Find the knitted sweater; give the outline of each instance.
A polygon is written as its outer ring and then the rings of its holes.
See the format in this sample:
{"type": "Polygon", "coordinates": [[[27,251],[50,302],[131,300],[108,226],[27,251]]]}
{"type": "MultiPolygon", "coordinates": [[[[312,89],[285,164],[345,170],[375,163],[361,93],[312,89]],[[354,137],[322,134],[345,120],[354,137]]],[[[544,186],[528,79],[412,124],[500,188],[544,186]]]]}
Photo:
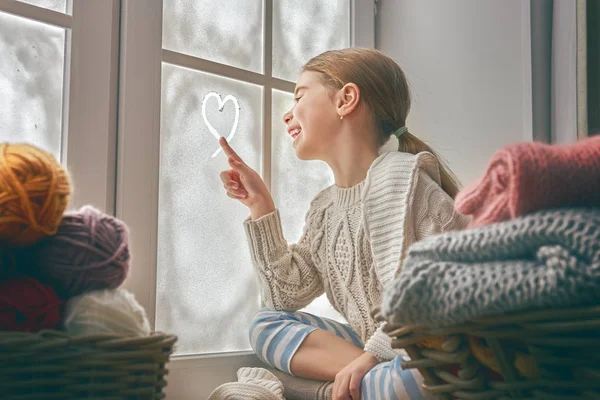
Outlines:
{"type": "Polygon", "coordinates": [[[575,143],[560,145],[552,145],[536,142],[517,143],[505,147],[496,152],[490,161],[486,173],[480,181],[460,192],[456,198],[456,209],[462,214],[472,216],[471,227],[504,221],[542,210],[570,207],[600,207],[600,136],[594,136],[575,143]]]}
{"type": "Polygon", "coordinates": [[[452,199],[441,189],[438,165],[434,156],[429,153],[412,154],[393,152],[379,156],[371,166],[364,181],[350,189],[332,186],[318,194],[312,202],[307,215],[303,236],[297,244],[288,245],[282,233],[280,217],[277,211],[256,220],[247,220],[245,225],[253,262],[259,276],[264,301],[268,308],[285,311],[297,311],[325,292],[334,309],[346,318],[352,328],[360,335],[366,350],[374,354],[380,361],[392,359],[396,354],[391,348],[390,338],[384,333],[370,315],[371,310],[381,304],[383,290],[398,274],[405,251],[411,244],[435,233],[462,228],[468,224],[469,219],[455,212],[452,199]]]}
{"type": "Polygon", "coordinates": [[[398,278],[385,292],[382,311],[388,322],[395,324],[414,324],[438,327],[458,324],[477,317],[496,315],[523,310],[596,304],[600,301],[600,209],[562,209],[538,212],[520,218],[475,229],[443,234],[429,238],[412,246],[408,253],[403,269],[398,278]]]}

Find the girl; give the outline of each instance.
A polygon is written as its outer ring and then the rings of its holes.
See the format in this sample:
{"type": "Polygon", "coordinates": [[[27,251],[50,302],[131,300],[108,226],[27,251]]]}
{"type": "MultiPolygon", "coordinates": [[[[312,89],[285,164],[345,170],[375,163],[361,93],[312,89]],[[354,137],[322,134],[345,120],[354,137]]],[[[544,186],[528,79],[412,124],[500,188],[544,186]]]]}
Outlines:
{"type": "Polygon", "coordinates": [[[336,184],[316,195],[308,212],[303,236],[298,244],[288,245],[283,236],[279,215],[272,198],[260,176],[246,165],[223,138],[221,142],[231,169],[220,174],[228,196],[241,202],[251,210],[245,225],[254,265],[261,282],[263,299],[267,307],[256,315],[250,333],[251,344],[258,357],[276,369],[301,377],[333,382],[333,399],[364,399],[423,398],[412,371],[403,371],[400,365],[403,357],[391,348],[391,341],[369,314],[380,303],[383,291],[399,272],[406,249],[413,243],[429,235],[465,227],[469,221],[454,211],[453,199],[458,190],[457,180],[427,145],[408,132],[405,125],[410,105],[409,89],[403,71],[392,59],[375,50],[354,48],[323,53],[309,61],[304,67],[295,88],[295,106],[283,116],[297,155],[302,160],[323,160],[333,171],[336,184]],[[348,320],[349,326],[297,311],[324,292],[336,310],[348,320]],[[393,134],[399,138],[399,151],[379,154],[379,150],[393,134]]]}

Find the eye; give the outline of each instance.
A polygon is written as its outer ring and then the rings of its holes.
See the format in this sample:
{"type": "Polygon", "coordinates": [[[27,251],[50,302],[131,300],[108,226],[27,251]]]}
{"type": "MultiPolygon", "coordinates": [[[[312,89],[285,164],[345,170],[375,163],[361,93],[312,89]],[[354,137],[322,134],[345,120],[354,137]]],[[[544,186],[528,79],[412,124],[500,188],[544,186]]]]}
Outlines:
{"type": "Polygon", "coordinates": [[[299,97],[295,97],[294,100],[296,102],[297,102],[304,96],[297,96],[299,97]]]}

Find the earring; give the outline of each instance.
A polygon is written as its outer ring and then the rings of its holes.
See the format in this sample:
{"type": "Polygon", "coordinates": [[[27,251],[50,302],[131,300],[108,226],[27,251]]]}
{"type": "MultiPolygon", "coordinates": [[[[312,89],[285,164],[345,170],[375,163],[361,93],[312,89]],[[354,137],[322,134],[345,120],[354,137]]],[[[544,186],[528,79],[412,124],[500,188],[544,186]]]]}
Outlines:
{"type": "Polygon", "coordinates": [[[340,120],[343,120],[344,117],[342,116],[344,115],[340,115],[340,120]]]}

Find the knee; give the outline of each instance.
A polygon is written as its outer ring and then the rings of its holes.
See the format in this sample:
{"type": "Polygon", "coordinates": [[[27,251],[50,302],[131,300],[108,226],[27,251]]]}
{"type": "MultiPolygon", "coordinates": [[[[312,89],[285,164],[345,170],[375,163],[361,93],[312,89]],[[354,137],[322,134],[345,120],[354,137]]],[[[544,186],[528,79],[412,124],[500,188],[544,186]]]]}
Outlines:
{"type": "Polygon", "coordinates": [[[293,320],[297,320],[293,313],[279,311],[275,311],[266,309],[262,309],[255,315],[251,323],[249,333],[251,347],[256,353],[259,340],[267,331],[271,331],[287,321],[293,320]]]}

